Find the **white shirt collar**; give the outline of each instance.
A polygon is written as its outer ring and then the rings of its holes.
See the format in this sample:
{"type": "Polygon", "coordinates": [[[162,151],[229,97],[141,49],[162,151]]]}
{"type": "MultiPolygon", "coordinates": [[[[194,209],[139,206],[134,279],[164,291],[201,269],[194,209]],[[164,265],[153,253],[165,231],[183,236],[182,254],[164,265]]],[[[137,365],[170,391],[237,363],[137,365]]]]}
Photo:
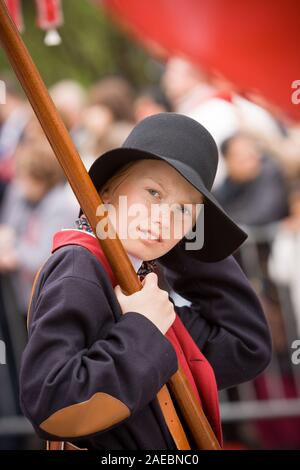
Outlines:
{"type": "Polygon", "coordinates": [[[141,259],[134,256],[128,253],[127,254],[128,256],[131,261],[136,272],[138,272],[138,271],[141,266],[143,262],[143,260],[141,260],[141,259]]]}

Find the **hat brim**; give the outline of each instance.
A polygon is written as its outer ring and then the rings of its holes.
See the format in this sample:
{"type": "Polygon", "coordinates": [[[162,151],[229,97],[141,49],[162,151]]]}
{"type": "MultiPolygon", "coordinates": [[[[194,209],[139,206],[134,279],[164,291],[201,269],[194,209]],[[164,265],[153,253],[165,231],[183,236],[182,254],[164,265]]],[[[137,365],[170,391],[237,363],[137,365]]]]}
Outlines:
{"type": "MultiPolygon", "coordinates": [[[[207,262],[216,262],[221,260],[234,253],[247,238],[247,234],[228,216],[214,196],[205,186],[199,175],[189,166],[179,161],[133,148],[121,147],[109,151],[105,153],[94,162],[89,170],[89,174],[98,192],[110,177],[125,165],[130,162],[145,159],[162,160],[168,163],[174,168],[191,184],[204,196],[204,242],[202,248],[197,250],[193,249],[185,250],[188,255],[195,256],[200,260],[207,262]]],[[[180,246],[183,250],[186,239],[184,238],[175,248],[180,246]]],[[[78,215],[82,216],[82,209],[78,215]]]]}

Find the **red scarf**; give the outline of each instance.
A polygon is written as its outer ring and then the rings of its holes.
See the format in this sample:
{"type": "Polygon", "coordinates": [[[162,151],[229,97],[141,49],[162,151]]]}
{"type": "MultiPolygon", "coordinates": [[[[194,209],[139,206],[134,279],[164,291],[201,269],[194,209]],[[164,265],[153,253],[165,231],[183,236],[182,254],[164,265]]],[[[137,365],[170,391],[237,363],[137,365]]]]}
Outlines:
{"type": "MultiPolygon", "coordinates": [[[[171,343],[176,352],[178,360],[183,370],[203,408],[205,414],[221,446],[222,444],[222,433],[219,409],[217,386],[213,370],[209,363],[191,337],[177,314],[176,319],[165,335],[171,343]]],[[[101,248],[97,238],[91,234],[85,231],[74,229],[67,229],[55,233],[53,240],[52,253],[61,247],[68,245],[79,245],[84,247],[97,257],[104,267],[112,283],[113,287],[117,286],[117,281],[106,257],[101,248]]]]}

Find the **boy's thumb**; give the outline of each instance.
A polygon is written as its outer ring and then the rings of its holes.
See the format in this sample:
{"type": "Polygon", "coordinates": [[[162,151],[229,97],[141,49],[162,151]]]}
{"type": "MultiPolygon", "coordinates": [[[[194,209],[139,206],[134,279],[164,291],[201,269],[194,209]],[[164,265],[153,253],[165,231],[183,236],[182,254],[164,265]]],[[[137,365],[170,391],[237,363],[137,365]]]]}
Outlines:
{"type": "Polygon", "coordinates": [[[143,281],[143,286],[156,286],[158,283],[158,277],[156,273],[152,272],[146,275],[143,281]]]}

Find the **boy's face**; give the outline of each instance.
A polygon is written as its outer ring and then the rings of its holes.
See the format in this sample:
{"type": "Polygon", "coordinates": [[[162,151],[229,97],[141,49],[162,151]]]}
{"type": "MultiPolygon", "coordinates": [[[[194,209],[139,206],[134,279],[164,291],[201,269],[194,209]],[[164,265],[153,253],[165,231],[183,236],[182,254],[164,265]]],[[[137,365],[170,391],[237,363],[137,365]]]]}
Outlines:
{"type": "Polygon", "coordinates": [[[172,167],[164,161],[147,159],[139,161],[129,168],[127,173],[122,175],[114,184],[108,186],[102,193],[103,202],[111,205],[113,212],[109,210],[111,223],[113,223],[126,251],[132,255],[144,260],[156,259],[170,251],[186,234],[195,224],[200,207],[195,205],[204,203],[202,195],[172,167]],[[115,217],[111,217],[114,211],[115,217]],[[128,230],[124,231],[125,226],[128,230]]]}
{"type": "Polygon", "coordinates": [[[16,176],[16,182],[20,189],[24,198],[30,203],[35,204],[42,200],[47,192],[48,188],[45,182],[36,179],[25,173],[21,173],[16,176]]]}
{"type": "Polygon", "coordinates": [[[236,138],[230,145],[226,159],[227,171],[232,180],[241,183],[252,180],[258,176],[261,170],[261,156],[256,146],[251,140],[246,137],[241,136],[236,138]]]}
{"type": "Polygon", "coordinates": [[[289,198],[289,205],[291,217],[292,216],[296,218],[300,218],[300,190],[296,190],[298,191],[294,191],[289,198]]]}

